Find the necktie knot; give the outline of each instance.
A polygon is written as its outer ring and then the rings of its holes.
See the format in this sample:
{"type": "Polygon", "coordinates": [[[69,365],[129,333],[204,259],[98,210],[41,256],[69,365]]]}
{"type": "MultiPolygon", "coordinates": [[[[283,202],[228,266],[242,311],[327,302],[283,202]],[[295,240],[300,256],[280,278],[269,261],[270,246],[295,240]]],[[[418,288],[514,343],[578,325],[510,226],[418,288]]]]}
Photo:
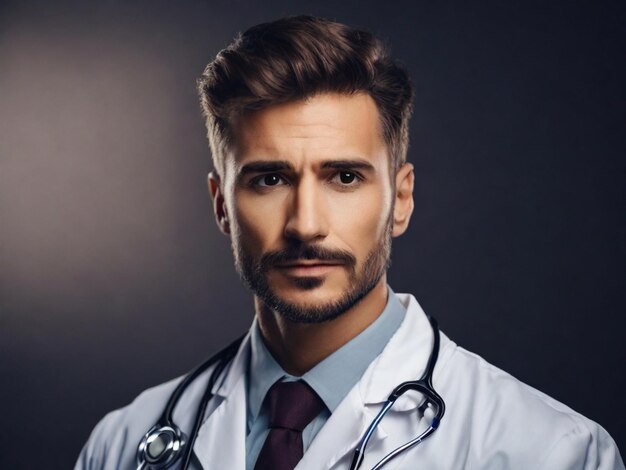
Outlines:
{"type": "Polygon", "coordinates": [[[322,411],[324,404],[318,395],[303,381],[295,382],[278,382],[274,384],[268,393],[269,407],[269,428],[281,428],[288,429],[300,432],[322,411]]]}
{"type": "Polygon", "coordinates": [[[324,404],[317,394],[303,381],[296,382],[277,382],[269,390],[266,398],[269,411],[269,431],[255,465],[255,470],[293,470],[303,456],[302,430],[322,411],[324,404]]]}

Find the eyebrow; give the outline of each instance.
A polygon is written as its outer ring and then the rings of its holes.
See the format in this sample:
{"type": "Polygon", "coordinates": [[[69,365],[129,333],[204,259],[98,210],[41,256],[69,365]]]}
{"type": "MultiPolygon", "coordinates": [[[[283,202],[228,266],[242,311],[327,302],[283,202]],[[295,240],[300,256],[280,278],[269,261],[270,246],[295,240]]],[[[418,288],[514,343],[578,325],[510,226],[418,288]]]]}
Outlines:
{"type": "MultiPolygon", "coordinates": [[[[293,171],[294,167],[290,162],[281,160],[277,161],[257,161],[248,163],[242,166],[239,172],[239,176],[243,176],[252,173],[261,173],[283,171],[288,170],[293,171]]],[[[357,159],[345,159],[340,160],[331,160],[323,162],[321,166],[322,169],[355,170],[363,170],[374,171],[375,169],[373,165],[365,160],[357,159]]]]}
{"type": "Polygon", "coordinates": [[[324,169],[355,170],[365,170],[374,171],[375,169],[373,165],[367,161],[358,159],[354,159],[352,160],[337,160],[327,161],[323,163],[321,167],[324,169]]]}
{"type": "Polygon", "coordinates": [[[245,164],[239,171],[239,176],[243,176],[247,174],[254,173],[273,172],[287,170],[293,170],[293,166],[289,162],[285,161],[256,161],[245,164]]]}

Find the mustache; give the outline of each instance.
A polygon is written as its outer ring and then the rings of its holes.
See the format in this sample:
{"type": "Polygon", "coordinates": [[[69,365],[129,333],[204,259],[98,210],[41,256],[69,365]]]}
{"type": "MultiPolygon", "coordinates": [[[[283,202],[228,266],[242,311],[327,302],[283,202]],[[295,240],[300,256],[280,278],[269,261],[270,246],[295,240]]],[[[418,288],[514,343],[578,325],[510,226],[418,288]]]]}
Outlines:
{"type": "Polygon", "coordinates": [[[317,260],[333,262],[340,264],[344,264],[353,269],[356,264],[356,257],[351,253],[345,250],[339,250],[331,249],[315,245],[304,245],[297,247],[290,247],[280,250],[270,251],[263,255],[259,263],[259,267],[261,271],[265,271],[271,267],[276,265],[299,260],[317,260]]]}

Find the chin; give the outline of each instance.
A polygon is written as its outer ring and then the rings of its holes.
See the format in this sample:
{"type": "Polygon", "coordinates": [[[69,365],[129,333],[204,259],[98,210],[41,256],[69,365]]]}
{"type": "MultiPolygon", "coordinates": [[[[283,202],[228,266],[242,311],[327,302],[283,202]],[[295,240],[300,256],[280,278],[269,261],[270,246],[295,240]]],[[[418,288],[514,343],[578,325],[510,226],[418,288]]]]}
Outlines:
{"type": "Polygon", "coordinates": [[[284,299],[284,300],[296,303],[304,301],[307,302],[320,302],[324,303],[331,302],[338,299],[347,292],[351,290],[351,286],[343,284],[344,283],[329,279],[325,276],[307,277],[290,277],[275,284],[275,287],[269,284],[270,289],[275,295],[284,299]]]}
{"type": "Polygon", "coordinates": [[[304,288],[300,287],[287,289],[279,289],[273,292],[275,298],[279,299],[283,302],[291,304],[295,306],[302,306],[303,308],[316,306],[333,303],[340,300],[342,296],[342,291],[326,289],[322,286],[311,288],[304,288]]]}
{"type": "Polygon", "coordinates": [[[333,320],[344,314],[367,295],[368,291],[358,291],[347,289],[326,289],[322,286],[317,288],[306,290],[290,288],[266,291],[262,299],[263,303],[282,317],[290,321],[298,323],[321,323],[333,320]]]}

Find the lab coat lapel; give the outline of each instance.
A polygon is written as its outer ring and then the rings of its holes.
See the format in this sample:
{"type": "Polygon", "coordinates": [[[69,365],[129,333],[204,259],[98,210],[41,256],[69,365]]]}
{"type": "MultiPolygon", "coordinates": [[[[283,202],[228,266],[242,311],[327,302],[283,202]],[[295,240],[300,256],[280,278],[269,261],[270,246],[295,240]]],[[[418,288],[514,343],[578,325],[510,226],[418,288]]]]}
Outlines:
{"type": "MultiPolygon", "coordinates": [[[[296,470],[315,470],[337,468],[348,468],[351,461],[353,452],[359,440],[394,388],[400,383],[420,378],[424,371],[432,348],[433,336],[431,327],[426,316],[413,296],[400,294],[396,294],[408,311],[404,320],[383,351],[370,365],[360,380],[332,414],[311,444],[296,470]]],[[[414,437],[419,420],[409,418],[409,414],[417,414],[417,408],[423,400],[422,394],[414,393],[401,397],[379,425],[368,443],[364,468],[369,468],[391,451],[409,440],[408,436],[414,437]]],[[[388,464],[384,469],[397,467],[402,460],[400,456],[388,464]]]]}
{"type": "MultiPolygon", "coordinates": [[[[365,372],[359,384],[366,405],[384,403],[393,389],[401,383],[419,379],[424,372],[431,353],[434,337],[431,326],[427,317],[414,297],[407,294],[395,294],[407,310],[404,320],[383,351],[365,372]]],[[[406,411],[416,408],[423,400],[423,396],[415,392],[400,398],[393,407],[393,411],[406,411]]]]}
{"type": "MultiPolygon", "coordinates": [[[[364,408],[358,387],[354,387],[331,415],[311,444],[296,468],[296,470],[311,470],[330,469],[342,458],[353,451],[371,419],[370,413],[364,408]]],[[[385,438],[384,431],[378,428],[376,436],[379,440],[385,438]]]]}
{"type": "Polygon", "coordinates": [[[245,470],[246,405],[245,375],[249,354],[249,335],[244,340],[238,352],[227,371],[223,382],[215,384],[213,403],[211,407],[206,413],[207,418],[200,428],[194,447],[194,452],[203,469],[226,468],[230,470],[245,470]]]}

